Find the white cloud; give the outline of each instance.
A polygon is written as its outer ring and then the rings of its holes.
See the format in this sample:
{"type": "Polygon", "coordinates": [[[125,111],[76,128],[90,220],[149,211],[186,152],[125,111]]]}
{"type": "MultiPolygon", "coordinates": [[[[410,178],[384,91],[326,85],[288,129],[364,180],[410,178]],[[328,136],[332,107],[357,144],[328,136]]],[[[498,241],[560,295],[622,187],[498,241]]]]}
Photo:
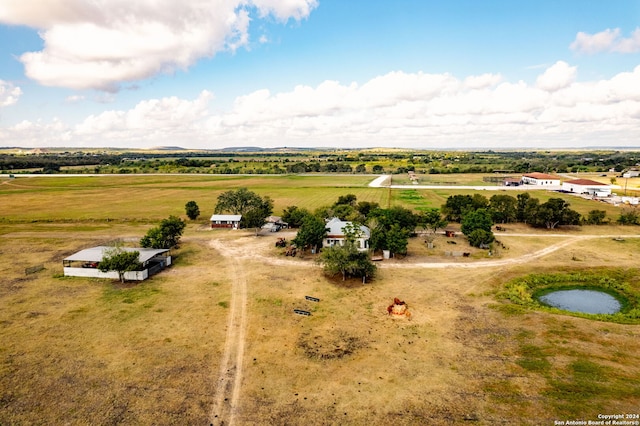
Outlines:
{"type": "Polygon", "coordinates": [[[620,28],[614,29],[607,29],[598,33],[590,34],[584,32],[580,32],[576,35],[576,39],[571,43],[570,48],[573,50],[581,53],[592,54],[603,52],[632,53],[640,52],[640,28],[636,28],[632,33],[630,37],[626,38],[622,37],[620,28]]]}
{"type": "Polygon", "coordinates": [[[261,17],[273,16],[280,21],[305,19],[317,4],[317,0],[195,0],[178,2],[171,0],[142,1],[120,0],[49,0],[45,2],[38,0],[4,0],[0,5],[0,22],[37,27],[44,42],[44,50],[37,52],[25,52],[19,59],[24,63],[26,75],[44,85],[83,89],[91,88],[115,92],[123,82],[142,80],[156,74],[187,68],[203,57],[209,57],[223,50],[233,50],[246,45],[249,40],[250,10],[256,10],[261,17]]]}
{"type": "Polygon", "coordinates": [[[12,105],[16,103],[22,94],[22,91],[20,87],[16,87],[11,83],[1,80],[0,81],[0,107],[4,107],[12,105]]]}
{"type": "Polygon", "coordinates": [[[570,67],[569,64],[563,61],[558,61],[537,78],[536,84],[540,89],[548,91],[556,91],[565,88],[575,81],[577,67],[570,67]]]}
{"type": "Polygon", "coordinates": [[[574,80],[576,69],[567,64],[558,62],[543,72],[534,85],[523,81],[509,82],[496,75],[469,76],[461,80],[449,74],[406,73],[398,71],[376,77],[363,84],[326,81],[316,86],[299,85],[287,92],[276,93],[263,89],[238,97],[230,109],[221,111],[208,91],[191,100],[172,97],[146,100],[127,110],[110,110],[87,117],[78,124],[25,122],[0,132],[0,144],[33,146],[52,145],[141,147],[159,145],[177,145],[196,148],[218,148],[243,145],[276,146],[397,146],[423,148],[461,148],[584,147],[590,145],[637,145],[640,135],[640,66],[606,80],[579,82],[574,80]]]}
{"type": "Polygon", "coordinates": [[[77,103],[82,101],[86,99],[85,98],[83,95],[72,95],[65,98],[65,102],[70,103],[77,103]]]}

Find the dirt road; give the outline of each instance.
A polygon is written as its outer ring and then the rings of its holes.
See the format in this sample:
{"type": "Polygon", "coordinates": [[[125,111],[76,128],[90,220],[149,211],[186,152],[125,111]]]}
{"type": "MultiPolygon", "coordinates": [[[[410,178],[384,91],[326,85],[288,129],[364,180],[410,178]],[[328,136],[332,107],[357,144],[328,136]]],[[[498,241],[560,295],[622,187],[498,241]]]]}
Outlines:
{"type": "MultiPolygon", "coordinates": [[[[240,259],[234,257],[230,257],[232,265],[230,313],[228,317],[225,343],[216,386],[216,393],[214,403],[210,415],[211,425],[230,425],[234,424],[235,415],[237,410],[242,379],[242,372],[247,321],[247,288],[246,271],[240,259]]],[[[211,245],[221,253],[227,253],[227,247],[222,246],[221,241],[213,240],[211,245]]]]}

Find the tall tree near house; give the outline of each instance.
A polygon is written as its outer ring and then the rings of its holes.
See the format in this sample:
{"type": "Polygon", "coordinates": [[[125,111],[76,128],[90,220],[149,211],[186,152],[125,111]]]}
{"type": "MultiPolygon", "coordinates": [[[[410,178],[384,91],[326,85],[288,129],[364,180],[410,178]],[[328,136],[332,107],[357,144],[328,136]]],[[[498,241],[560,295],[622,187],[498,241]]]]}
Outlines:
{"type": "Polygon", "coordinates": [[[296,236],[292,242],[299,248],[303,250],[307,247],[312,247],[316,253],[317,249],[322,246],[323,240],[327,232],[326,224],[324,220],[314,215],[308,214],[303,220],[296,236]]]}
{"type": "Polygon", "coordinates": [[[271,215],[273,208],[273,201],[267,196],[263,196],[261,201],[248,210],[246,210],[241,219],[241,227],[250,228],[254,228],[256,236],[258,235],[259,231],[266,221],[266,218],[271,215]]]}
{"type": "Polygon", "coordinates": [[[296,206],[290,206],[285,208],[282,216],[282,220],[287,223],[289,227],[295,228],[299,228],[301,226],[306,215],[311,214],[308,210],[304,208],[299,208],[296,206]]]}
{"type": "Polygon", "coordinates": [[[344,282],[348,276],[359,277],[365,282],[367,278],[375,276],[376,267],[370,259],[367,253],[358,251],[353,243],[347,243],[343,246],[338,245],[324,249],[317,261],[322,265],[326,274],[331,275],[341,274],[344,282]]]}
{"type": "Polygon", "coordinates": [[[104,255],[97,268],[102,272],[115,271],[118,273],[119,279],[123,284],[125,281],[125,272],[140,270],[142,266],[139,260],[140,251],[128,251],[116,246],[105,251],[104,255]]]}
{"type": "Polygon", "coordinates": [[[261,226],[265,223],[265,219],[273,212],[273,202],[270,197],[266,196],[262,197],[254,192],[250,191],[246,188],[240,188],[236,190],[231,190],[224,192],[218,196],[218,201],[215,208],[215,213],[226,213],[242,215],[241,224],[242,227],[255,228],[257,234],[261,226]]]}
{"type": "Polygon", "coordinates": [[[199,217],[200,213],[199,207],[195,201],[188,201],[185,206],[185,210],[186,214],[190,220],[195,220],[199,217]]]}
{"type": "Polygon", "coordinates": [[[169,249],[177,245],[186,226],[186,223],[181,219],[173,215],[166,219],[163,219],[158,227],[150,229],[144,237],[140,241],[141,246],[145,248],[164,249],[169,249]]]}
{"type": "Polygon", "coordinates": [[[243,215],[250,209],[261,204],[262,200],[259,195],[245,188],[240,188],[236,190],[231,190],[224,192],[218,196],[218,200],[214,211],[216,214],[227,213],[238,215],[243,215]]]}

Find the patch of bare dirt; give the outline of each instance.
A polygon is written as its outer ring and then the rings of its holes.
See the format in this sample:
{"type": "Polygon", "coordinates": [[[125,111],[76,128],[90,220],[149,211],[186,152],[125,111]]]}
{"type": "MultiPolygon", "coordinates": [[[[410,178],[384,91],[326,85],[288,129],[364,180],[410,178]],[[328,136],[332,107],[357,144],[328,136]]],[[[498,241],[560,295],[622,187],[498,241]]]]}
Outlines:
{"type": "Polygon", "coordinates": [[[343,330],[332,330],[326,333],[318,334],[303,333],[300,337],[297,344],[303,351],[306,356],[313,359],[319,359],[326,360],[339,359],[353,354],[358,350],[368,345],[362,339],[343,330]]]}

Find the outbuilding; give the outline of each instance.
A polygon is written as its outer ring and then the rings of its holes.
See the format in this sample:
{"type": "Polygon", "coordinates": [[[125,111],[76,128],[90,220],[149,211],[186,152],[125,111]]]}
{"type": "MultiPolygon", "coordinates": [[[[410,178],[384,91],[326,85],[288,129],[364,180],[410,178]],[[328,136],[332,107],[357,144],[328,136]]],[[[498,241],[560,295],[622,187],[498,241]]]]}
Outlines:
{"type": "Polygon", "coordinates": [[[556,176],[548,174],[535,172],[523,175],[521,180],[523,184],[528,185],[532,185],[543,186],[547,187],[550,186],[560,186],[560,179],[556,176]]]}
{"type": "Polygon", "coordinates": [[[563,182],[562,186],[562,190],[573,193],[580,194],[585,194],[600,197],[607,197],[611,195],[611,186],[603,183],[587,179],[576,179],[563,182]]]}
{"type": "MultiPolygon", "coordinates": [[[[104,278],[119,279],[117,271],[101,272],[99,266],[106,253],[114,248],[107,246],[98,246],[80,251],[64,259],[63,260],[63,272],[65,276],[104,278]]],[[[171,265],[172,260],[168,249],[128,248],[123,247],[122,250],[139,252],[139,257],[138,259],[142,266],[142,270],[126,272],[124,276],[126,280],[137,281],[142,281],[159,272],[163,269],[171,265]]]]}
{"type": "Polygon", "coordinates": [[[240,225],[240,221],[243,215],[221,214],[213,214],[210,219],[211,228],[220,228],[239,229],[240,225]]]}

